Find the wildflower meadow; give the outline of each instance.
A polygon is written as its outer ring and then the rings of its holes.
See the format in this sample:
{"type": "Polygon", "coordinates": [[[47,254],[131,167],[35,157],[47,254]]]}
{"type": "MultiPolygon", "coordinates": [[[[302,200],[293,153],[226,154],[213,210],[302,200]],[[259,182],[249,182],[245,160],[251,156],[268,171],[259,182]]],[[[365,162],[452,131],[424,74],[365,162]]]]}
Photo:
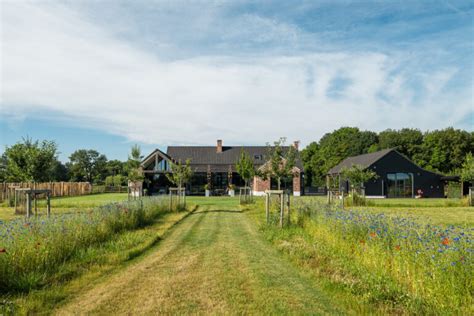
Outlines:
{"type": "Polygon", "coordinates": [[[75,256],[81,250],[109,239],[119,232],[138,228],[152,223],[155,218],[168,211],[167,203],[161,198],[146,198],[141,200],[118,203],[113,203],[84,212],[79,211],[66,214],[53,215],[49,217],[44,216],[0,222],[0,292],[6,293],[15,291],[20,292],[38,288],[46,284],[49,277],[61,269],[61,265],[75,256]]]}
{"type": "Polygon", "coordinates": [[[269,239],[278,244],[280,249],[296,257],[307,266],[312,266],[322,275],[330,278],[332,283],[342,287],[372,306],[382,305],[391,312],[407,311],[415,313],[446,314],[464,314],[472,312],[474,285],[473,279],[474,263],[474,228],[470,226],[434,225],[427,220],[411,217],[404,217],[360,210],[344,210],[334,208],[318,201],[301,200],[294,206],[292,226],[281,231],[273,225],[264,225],[263,229],[269,239]]]}

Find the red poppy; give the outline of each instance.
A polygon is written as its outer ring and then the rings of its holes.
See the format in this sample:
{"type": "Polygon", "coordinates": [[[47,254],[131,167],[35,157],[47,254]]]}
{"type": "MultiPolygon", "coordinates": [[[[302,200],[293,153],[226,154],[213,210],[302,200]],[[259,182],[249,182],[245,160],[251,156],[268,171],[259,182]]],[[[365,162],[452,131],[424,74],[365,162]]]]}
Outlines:
{"type": "Polygon", "coordinates": [[[446,246],[450,244],[450,241],[448,237],[446,237],[442,240],[442,244],[446,246]]]}
{"type": "Polygon", "coordinates": [[[6,249],[4,248],[0,248],[0,253],[6,253],[6,249]]]}
{"type": "Polygon", "coordinates": [[[371,232],[370,235],[370,237],[375,238],[377,236],[376,232],[371,232]]]}
{"type": "Polygon", "coordinates": [[[401,249],[400,245],[396,245],[395,248],[395,250],[400,251],[401,249]]]}

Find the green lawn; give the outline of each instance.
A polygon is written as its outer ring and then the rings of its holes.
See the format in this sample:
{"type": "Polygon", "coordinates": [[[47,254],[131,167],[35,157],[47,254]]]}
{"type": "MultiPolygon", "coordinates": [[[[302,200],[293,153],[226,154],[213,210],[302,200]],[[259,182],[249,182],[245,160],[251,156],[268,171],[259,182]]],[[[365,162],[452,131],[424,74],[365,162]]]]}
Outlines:
{"type": "MultiPolygon", "coordinates": [[[[439,225],[459,225],[463,226],[470,225],[474,225],[474,207],[462,206],[464,201],[460,199],[431,199],[428,198],[424,199],[369,199],[370,206],[366,206],[346,207],[346,209],[359,210],[365,210],[376,213],[382,213],[393,216],[409,217],[421,222],[428,222],[439,225]]],[[[307,201],[315,200],[323,203],[326,202],[326,197],[313,197],[305,196],[300,198],[296,198],[296,200],[307,201]]]]}
{"type": "MultiPolygon", "coordinates": [[[[66,213],[78,211],[86,211],[95,207],[115,202],[119,202],[127,200],[127,193],[108,193],[104,194],[98,194],[70,197],[60,197],[51,199],[51,211],[53,214],[62,213],[66,213]]],[[[0,207],[0,220],[9,220],[17,218],[21,218],[25,215],[15,215],[13,207],[8,207],[4,205],[0,207]]],[[[46,203],[43,199],[38,202],[38,214],[46,214],[46,203]]]]}
{"type": "MultiPolygon", "coordinates": [[[[264,222],[263,198],[255,198],[256,204],[241,208],[238,197],[187,197],[189,208],[199,206],[198,210],[185,218],[186,213],[172,213],[160,218],[153,225],[120,234],[111,240],[87,250],[74,261],[65,263],[58,276],[58,281],[50,286],[13,298],[23,312],[67,314],[80,312],[87,314],[176,314],[202,313],[221,314],[247,313],[252,314],[345,314],[404,313],[410,310],[391,306],[391,301],[370,301],[377,289],[357,293],[352,284],[362,277],[342,266],[340,260],[352,250],[339,253],[329,246],[334,240],[329,230],[322,240],[316,233],[296,227],[286,230],[261,226],[264,222]],[[327,256],[322,256],[324,248],[327,256]]],[[[446,206],[444,199],[405,200],[387,199],[382,201],[376,200],[377,205],[359,209],[396,216],[412,217],[420,221],[446,225],[457,224],[468,227],[474,227],[474,208],[446,206]]],[[[104,204],[126,200],[127,194],[101,194],[87,196],[53,199],[53,213],[87,210],[104,204]]],[[[314,199],[324,203],[325,197],[294,197],[293,204],[314,199]]],[[[16,217],[3,214],[0,208],[0,220],[16,217]]]]}

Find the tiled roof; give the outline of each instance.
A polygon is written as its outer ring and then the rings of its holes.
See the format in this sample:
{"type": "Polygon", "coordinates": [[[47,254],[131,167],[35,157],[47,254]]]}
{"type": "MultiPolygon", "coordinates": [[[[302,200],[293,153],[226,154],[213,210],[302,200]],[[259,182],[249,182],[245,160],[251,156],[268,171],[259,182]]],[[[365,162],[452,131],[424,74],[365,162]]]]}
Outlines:
{"type": "MultiPolygon", "coordinates": [[[[199,172],[207,170],[207,165],[211,165],[211,170],[228,171],[228,165],[235,165],[239,158],[242,150],[246,151],[257,168],[265,163],[265,157],[267,153],[267,146],[223,146],[222,152],[218,153],[215,146],[169,146],[167,150],[167,155],[175,161],[179,160],[184,161],[190,158],[192,167],[199,170],[199,172]]],[[[298,158],[296,165],[298,168],[302,169],[302,164],[298,158]]]]}
{"type": "Polygon", "coordinates": [[[350,157],[347,158],[337,165],[329,170],[327,174],[336,174],[340,173],[341,169],[345,167],[349,168],[355,165],[360,165],[365,168],[369,167],[371,165],[395,149],[385,149],[383,150],[371,153],[350,157]]]}

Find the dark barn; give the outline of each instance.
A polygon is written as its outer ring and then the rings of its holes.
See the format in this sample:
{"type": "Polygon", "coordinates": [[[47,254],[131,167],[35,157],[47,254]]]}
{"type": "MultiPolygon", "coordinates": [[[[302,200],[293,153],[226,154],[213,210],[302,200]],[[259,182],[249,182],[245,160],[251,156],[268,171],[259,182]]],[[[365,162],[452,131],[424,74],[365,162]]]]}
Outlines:
{"type": "MultiPolygon", "coordinates": [[[[329,170],[328,176],[339,177],[341,172],[344,167],[348,168],[354,165],[360,165],[367,169],[373,170],[379,177],[364,184],[366,196],[396,198],[412,198],[418,195],[418,189],[423,192],[422,197],[430,197],[441,198],[445,197],[443,176],[433,172],[425,170],[420,167],[394,149],[386,149],[377,152],[351,157],[346,159],[336,166],[329,170]]],[[[340,185],[344,187],[346,193],[348,185],[347,181],[341,181],[340,185]]]]}

